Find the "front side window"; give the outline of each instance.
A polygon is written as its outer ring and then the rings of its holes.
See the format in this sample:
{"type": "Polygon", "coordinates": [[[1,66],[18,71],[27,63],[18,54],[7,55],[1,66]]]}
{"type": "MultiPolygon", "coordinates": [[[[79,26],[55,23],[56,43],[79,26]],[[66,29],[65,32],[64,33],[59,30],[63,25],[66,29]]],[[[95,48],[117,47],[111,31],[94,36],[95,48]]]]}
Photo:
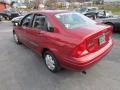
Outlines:
{"type": "Polygon", "coordinates": [[[55,17],[68,29],[73,29],[78,28],[84,25],[91,25],[96,23],[96,22],[92,20],[87,17],[76,12],[72,12],[68,13],[64,13],[56,14],[55,17]]]}
{"type": "Polygon", "coordinates": [[[32,23],[33,15],[34,14],[30,14],[28,15],[24,18],[22,22],[22,26],[26,27],[30,27],[32,23]]]}

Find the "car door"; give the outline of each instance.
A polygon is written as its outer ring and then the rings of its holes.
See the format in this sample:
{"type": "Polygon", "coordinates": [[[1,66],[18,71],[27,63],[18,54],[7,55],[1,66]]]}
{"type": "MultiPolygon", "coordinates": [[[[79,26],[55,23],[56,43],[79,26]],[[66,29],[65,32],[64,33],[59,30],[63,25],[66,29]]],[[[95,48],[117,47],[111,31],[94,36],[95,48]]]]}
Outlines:
{"type": "Polygon", "coordinates": [[[27,46],[31,45],[29,43],[28,31],[30,31],[32,25],[33,17],[35,15],[31,14],[26,15],[23,19],[22,18],[21,24],[19,28],[20,36],[23,43],[29,45],[27,46]]]}
{"type": "Polygon", "coordinates": [[[29,41],[33,50],[37,53],[41,53],[40,52],[43,46],[43,41],[45,41],[46,40],[47,42],[47,35],[45,34],[50,33],[49,28],[50,26],[51,28],[51,25],[47,17],[41,14],[36,14],[34,17],[34,18],[33,22],[32,27],[28,33],[29,35],[28,34],[29,40],[29,41]]]}

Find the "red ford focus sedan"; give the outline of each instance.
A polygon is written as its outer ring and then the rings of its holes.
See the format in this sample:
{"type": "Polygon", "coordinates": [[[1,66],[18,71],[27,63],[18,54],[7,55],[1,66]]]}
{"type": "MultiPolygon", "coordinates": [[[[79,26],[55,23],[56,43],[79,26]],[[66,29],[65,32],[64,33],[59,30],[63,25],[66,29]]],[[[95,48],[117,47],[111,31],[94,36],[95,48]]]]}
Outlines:
{"type": "Polygon", "coordinates": [[[69,11],[51,10],[45,10],[47,11],[36,12],[30,13],[24,17],[18,25],[13,28],[13,35],[14,39],[17,44],[23,44],[30,48],[38,54],[42,56],[48,69],[53,72],[56,72],[63,68],[83,71],[91,67],[99,61],[107,54],[108,54],[111,49],[113,45],[113,42],[111,38],[112,32],[112,26],[98,25],[94,21],[76,12],[69,11]]]}

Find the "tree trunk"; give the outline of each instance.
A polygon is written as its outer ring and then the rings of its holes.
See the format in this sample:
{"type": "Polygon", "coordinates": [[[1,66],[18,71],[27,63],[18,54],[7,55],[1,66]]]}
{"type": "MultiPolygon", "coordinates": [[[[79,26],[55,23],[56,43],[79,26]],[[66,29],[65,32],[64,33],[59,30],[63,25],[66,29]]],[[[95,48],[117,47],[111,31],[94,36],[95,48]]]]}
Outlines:
{"type": "Polygon", "coordinates": [[[35,9],[39,9],[40,0],[35,0],[35,9]]]}

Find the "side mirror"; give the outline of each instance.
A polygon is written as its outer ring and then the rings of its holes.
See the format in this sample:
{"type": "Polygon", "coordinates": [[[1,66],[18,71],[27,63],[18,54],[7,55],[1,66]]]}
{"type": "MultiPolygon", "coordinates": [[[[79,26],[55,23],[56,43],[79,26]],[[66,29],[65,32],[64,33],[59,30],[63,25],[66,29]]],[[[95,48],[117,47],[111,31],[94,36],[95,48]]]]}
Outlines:
{"type": "Polygon", "coordinates": [[[14,25],[15,26],[19,26],[21,24],[19,22],[15,22],[14,25]]]}
{"type": "Polygon", "coordinates": [[[14,23],[14,26],[18,26],[19,24],[18,23],[14,23]]]}
{"type": "Polygon", "coordinates": [[[48,30],[50,32],[54,32],[54,28],[53,27],[49,27],[48,30]]]}

